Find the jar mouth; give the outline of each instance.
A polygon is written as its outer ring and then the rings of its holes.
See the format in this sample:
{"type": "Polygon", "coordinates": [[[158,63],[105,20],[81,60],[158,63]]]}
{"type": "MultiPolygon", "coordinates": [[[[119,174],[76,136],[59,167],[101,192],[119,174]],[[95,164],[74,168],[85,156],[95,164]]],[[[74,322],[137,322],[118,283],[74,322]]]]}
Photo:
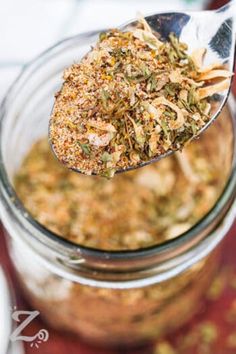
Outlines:
{"type": "MultiPolygon", "coordinates": [[[[77,244],[62,237],[46,228],[32,217],[28,212],[19,198],[9,179],[4,163],[1,146],[0,151],[0,192],[2,203],[9,208],[15,215],[17,222],[21,224],[21,220],[26,221],[25,227],[29,226],[37,231],[40,236],[36,239],[47,245],[47,240],[52,241],[68,251],[79,253],[91,257],[98,259],[102,259],[106,258],[112,259],[137,258],[160,254],[183,246],[192,241],[208,227],[213,222],[217,215],[224,211],[226,205],[234,199],[236,191],[236,145],[235,140],[236,132],[233,123],[234,136],[232,156],[231,173],[220,196],[213,207],[195,224],[188,230],[174,238],[155,245],[144,248],[132,250],[103,250],[77,244]]],[[[4,117],[9,99],[13,97],[16,87],[20,87],[25,78],[36,70],[42,64],[42,60],[47,54],[53,52],[55,56],[58,49],[76,39],[84,38],[83,36],[97,36],[101,31],[93,31],[68,38],[57,43],[45,51],[26,65],[20,74],[11,86],[1,104],[0,109],[0,142],[3,133],[4,125],[4,117]]],[[[36,237],[32,232],[31,237],[36,237]]],[[[233,113],[231,113],[233,121],[234,118],[233,113]]]]}

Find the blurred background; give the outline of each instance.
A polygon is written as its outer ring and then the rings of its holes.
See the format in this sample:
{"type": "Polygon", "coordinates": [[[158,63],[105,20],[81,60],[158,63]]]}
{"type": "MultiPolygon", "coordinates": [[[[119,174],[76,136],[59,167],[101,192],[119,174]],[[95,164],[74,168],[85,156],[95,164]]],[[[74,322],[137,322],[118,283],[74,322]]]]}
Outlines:
{"type": "Polygon", "coordinates": [[[138,11],[146,14],[158,11],[162,11],[192,9],[192,10],[201,9],[209,5],[209,0],[104,0],[4,0],[0,0],[0,78],[0,100],[6,91],[9,85],[26,63],[48,47],[52,45],[57,41],[80,32],[117,26],[122,23],[135,16],[138,11]]]}

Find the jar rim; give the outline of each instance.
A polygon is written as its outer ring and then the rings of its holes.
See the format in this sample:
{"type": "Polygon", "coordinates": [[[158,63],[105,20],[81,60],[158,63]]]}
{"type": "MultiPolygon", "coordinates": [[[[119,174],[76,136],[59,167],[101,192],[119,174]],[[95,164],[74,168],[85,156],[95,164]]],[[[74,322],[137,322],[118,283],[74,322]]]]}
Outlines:
{"type": "MultiPolygon", "coordinates": [[[[172,239],[166,241],[160,244],[155,245],[140,249],[130,250],[103,250],[77,244],[62,237],[45,227],[37,221],[30,215],[17,195],[9,179],[3,161],[2,150],[0,147],[0,193],[2,202],[9,207],[14,213],[19,223],[23,219],[34,229],[40,233],[41,240],[44,244],[49,240],[53,241],[69,251],[75,251],[92,258],[101,259],[136,259],[167,252],[167,251],[178,248],[193,240],[209,226],[218,214],[223,211],[226,204],[233,198],[236,191],[236,138],[233,140],[233,155],[231,173],[221,194],[212,208],[195,224],[185,232],[172,239]]],[[[28,72],[37,70],[38,66],[45,56],[59,49],[65,45],[69,45],[71,41],[82,39],[86,36],[91,36],[98,35],[101,31],[91,31],[67,38],[50,47],[34,59],[24,66],[21,72],[11,86],[1,104],[0,109],[0,138],[2,136],[4,116],[7,109],[7,104],[13,94],[16,87],[21,84],[21,81],[28,72]]],[[[236,127],[232,124],[234,131],[234,136],[236,137],[236,127]]],[[[234,113],[231,112],[232,120],[234,120],[234,113]]]]}

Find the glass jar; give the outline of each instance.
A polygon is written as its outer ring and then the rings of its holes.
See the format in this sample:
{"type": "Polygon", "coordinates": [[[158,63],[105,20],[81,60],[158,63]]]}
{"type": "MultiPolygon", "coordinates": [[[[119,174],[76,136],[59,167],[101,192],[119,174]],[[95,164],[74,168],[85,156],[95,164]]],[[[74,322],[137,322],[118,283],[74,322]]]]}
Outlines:
{"type": "Polygon", "coordinates": [[[0,291],[1,295],[0,300],[0,354],[23,354],[24,352],[22,341],[20,340],[15,341],[11,339],[11,335],[16,328],[16,325],[13,320],[12,317],[16,302],[15,295],[12,290],[12,284],[9,284],[9,280],[3,268],[0,265],[0,291]]]}
{"type": "Polygon", "coordinates": [[[24,208],[13,189],[13,178],[24,156],[34,142],[47,134],[48,121],[53,102],[53,95],[61,86],[63,69],[81,58],[96,40],[99,33],[92,32],[64,40],[45,52],[27,66],[10,90],[1,107],[0,136],[0,205],[1,219],[9,236],[8,241],[10,254],[26,295],[35,309],[40,311],[45,320],[53,326],[64,331],[70,331],[88,340],[103,344],[136,344],[161,336],[185,323],[197,311],[199,304],[217,269],[220,251],[217,246],[226,234],[233,222],[236,210],[234,201],[236,189],[235,168],[235,122],[232,114],[227,107],[222,115],[210,129],[215,129],[213,147],[216,151],[216,163],[221,166],[225,181],[225,188],[214,207],[191,229],[175,238],[159,245],[134,251],[103,251],[80,246],[61,238],[38,223],[24,208]]]}

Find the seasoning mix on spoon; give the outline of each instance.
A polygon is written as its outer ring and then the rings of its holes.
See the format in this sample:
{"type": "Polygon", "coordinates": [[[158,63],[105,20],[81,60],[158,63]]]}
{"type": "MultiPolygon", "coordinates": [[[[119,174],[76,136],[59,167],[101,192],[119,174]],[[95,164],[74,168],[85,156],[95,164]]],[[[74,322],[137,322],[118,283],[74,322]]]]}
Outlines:
{"type": "Polygon", "coordinates": [[[211,104],[208,97],[229,87],[231,73],[216,64],[202,69],[204,49],[200,49],[189,56],[187,52],[187,45],[180,42],[174,34],[170,34],[168,42],[162,43],[153,33],[146,21],[142,19],[134,30],[127,32],[122,32],[116,29],[101,34],[98,43],[81,61],[65,70],[63,86],[57,95],[50,123],[50,140],[54,151],[59,160],[64,163],[67,167],[89,175],[96,174],[111,178],[116,171],[140,166],[170,151],[180,150],[184,144],[197,135],[210,119],[211,104]]]}

